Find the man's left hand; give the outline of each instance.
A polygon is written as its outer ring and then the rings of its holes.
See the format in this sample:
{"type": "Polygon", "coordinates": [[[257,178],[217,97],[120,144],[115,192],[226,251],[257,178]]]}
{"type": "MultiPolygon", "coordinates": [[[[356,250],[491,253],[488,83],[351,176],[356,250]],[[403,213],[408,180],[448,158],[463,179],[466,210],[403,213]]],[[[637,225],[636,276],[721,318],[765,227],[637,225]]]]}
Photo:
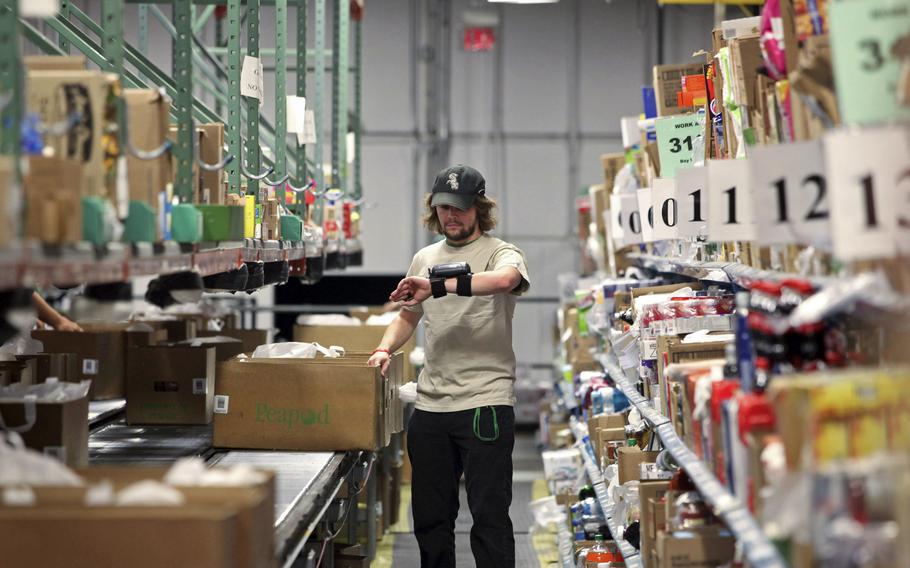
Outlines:
{"type": "Polygon", "coordinates": [[[397,288],[390,294],[390,300],[394,302],[400,302],[405,306],[414,306],[421,303],[432,296],[431,288],[429,279],[422,277],[413,276],[407,277],[400,281],[397,288]]]}
{"type": "Polygon", "coordinates": [[[85,331],[78,324],[62,316],[60,320],[54,327],[55,330],[60,331],[81,332],[85,331]]]}

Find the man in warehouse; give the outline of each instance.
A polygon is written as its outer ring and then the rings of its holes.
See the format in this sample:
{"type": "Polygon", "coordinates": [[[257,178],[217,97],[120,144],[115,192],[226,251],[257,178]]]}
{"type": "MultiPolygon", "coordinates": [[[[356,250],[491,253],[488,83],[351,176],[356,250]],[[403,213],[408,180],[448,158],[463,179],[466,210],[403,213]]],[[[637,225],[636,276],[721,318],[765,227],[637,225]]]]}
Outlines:
{"type": "Polygon", "coordinates": [[[485,196],[485,180],[479,172],[469,166],[455,165],[440,172],[426,201],[425,226],[446,238],[417,252],[406,275],[389,297],[404,308],[386,331],[369,364],[387,368],[390,356],[412,336],[422,316],[426,323],[426,363],[418,380],[416,409],[408,424],[408,450],[412,466],[412,504],[415,534],[419,544],[422,568],[455,567],[455,524],[459,507],[459,481],[464,473],[469,507],[472,515],[471,546],[478,568],[505,568],[515,566],[514,536],[509,511],[512,495],[512,452],[514,444],[514,383],[516,359],[512,348],[512,321],[517,297],[529,289],[530,281],[523,252],[515,246],[487,234],[495,225],[495,202],[485,196]]]}

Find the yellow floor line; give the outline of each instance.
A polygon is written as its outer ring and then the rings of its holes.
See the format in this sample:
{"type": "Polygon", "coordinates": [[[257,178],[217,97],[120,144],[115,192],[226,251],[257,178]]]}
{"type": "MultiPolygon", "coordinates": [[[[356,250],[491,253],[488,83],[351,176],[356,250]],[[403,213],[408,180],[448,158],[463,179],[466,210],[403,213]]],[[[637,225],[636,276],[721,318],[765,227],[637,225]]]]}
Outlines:
{"type": "Polygon", "coordinates": [[[371,564],[371,568],[391,568],[393,563],[394,545],[395,539],[397,534],[411,533],[410,521],[411,486],[408,484],[403,484],[401,488],[401,503],[399,512],[398,523],[391,526],[388,532],[377,544],[376,556],[371,564]]]}

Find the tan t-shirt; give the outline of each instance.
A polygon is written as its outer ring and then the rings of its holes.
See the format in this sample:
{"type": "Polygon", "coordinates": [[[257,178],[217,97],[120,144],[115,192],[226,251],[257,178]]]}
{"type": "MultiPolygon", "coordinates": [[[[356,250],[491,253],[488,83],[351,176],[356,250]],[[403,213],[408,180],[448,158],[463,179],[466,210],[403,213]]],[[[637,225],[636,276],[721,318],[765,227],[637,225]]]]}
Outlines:
{"type": "Polygon", "coordinates": [[[453,294],[437,299],[431,298],[419,305],[405,309],[424,314],[426,336],[425,366],[418,379],[416,408],[427,411],[452,412],[490,405],[514,405],[515,356],[512,347],[512,322],[517,296],[529,290],[530,282],[523,252],[515,246],[485,234],[464,247],[451,247],[443,240],[420,250],[414,257],[407,276],[428,276],[428,269],[436,264],[467,261],[474,273],[497,270],[509,266],[517,269],[524,279],[512,293],[483,296],[461,297],[453,294]]]}

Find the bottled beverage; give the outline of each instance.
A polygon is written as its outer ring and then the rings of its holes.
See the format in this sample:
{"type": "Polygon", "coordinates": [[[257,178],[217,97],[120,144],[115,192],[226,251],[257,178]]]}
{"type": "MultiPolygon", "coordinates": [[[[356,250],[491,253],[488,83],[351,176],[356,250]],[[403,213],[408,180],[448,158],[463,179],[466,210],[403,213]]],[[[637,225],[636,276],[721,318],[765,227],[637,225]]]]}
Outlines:
{"type": "Polygon", "coordinates": [[[614,560],[612,553],[607,548],[605,544],[603,535],[597,534],[594,538],[595,542],[594,546],[589,551],[586,560],[590,563],[595,562],[599,563],[604,562],[610,562],[614,560]]]}

